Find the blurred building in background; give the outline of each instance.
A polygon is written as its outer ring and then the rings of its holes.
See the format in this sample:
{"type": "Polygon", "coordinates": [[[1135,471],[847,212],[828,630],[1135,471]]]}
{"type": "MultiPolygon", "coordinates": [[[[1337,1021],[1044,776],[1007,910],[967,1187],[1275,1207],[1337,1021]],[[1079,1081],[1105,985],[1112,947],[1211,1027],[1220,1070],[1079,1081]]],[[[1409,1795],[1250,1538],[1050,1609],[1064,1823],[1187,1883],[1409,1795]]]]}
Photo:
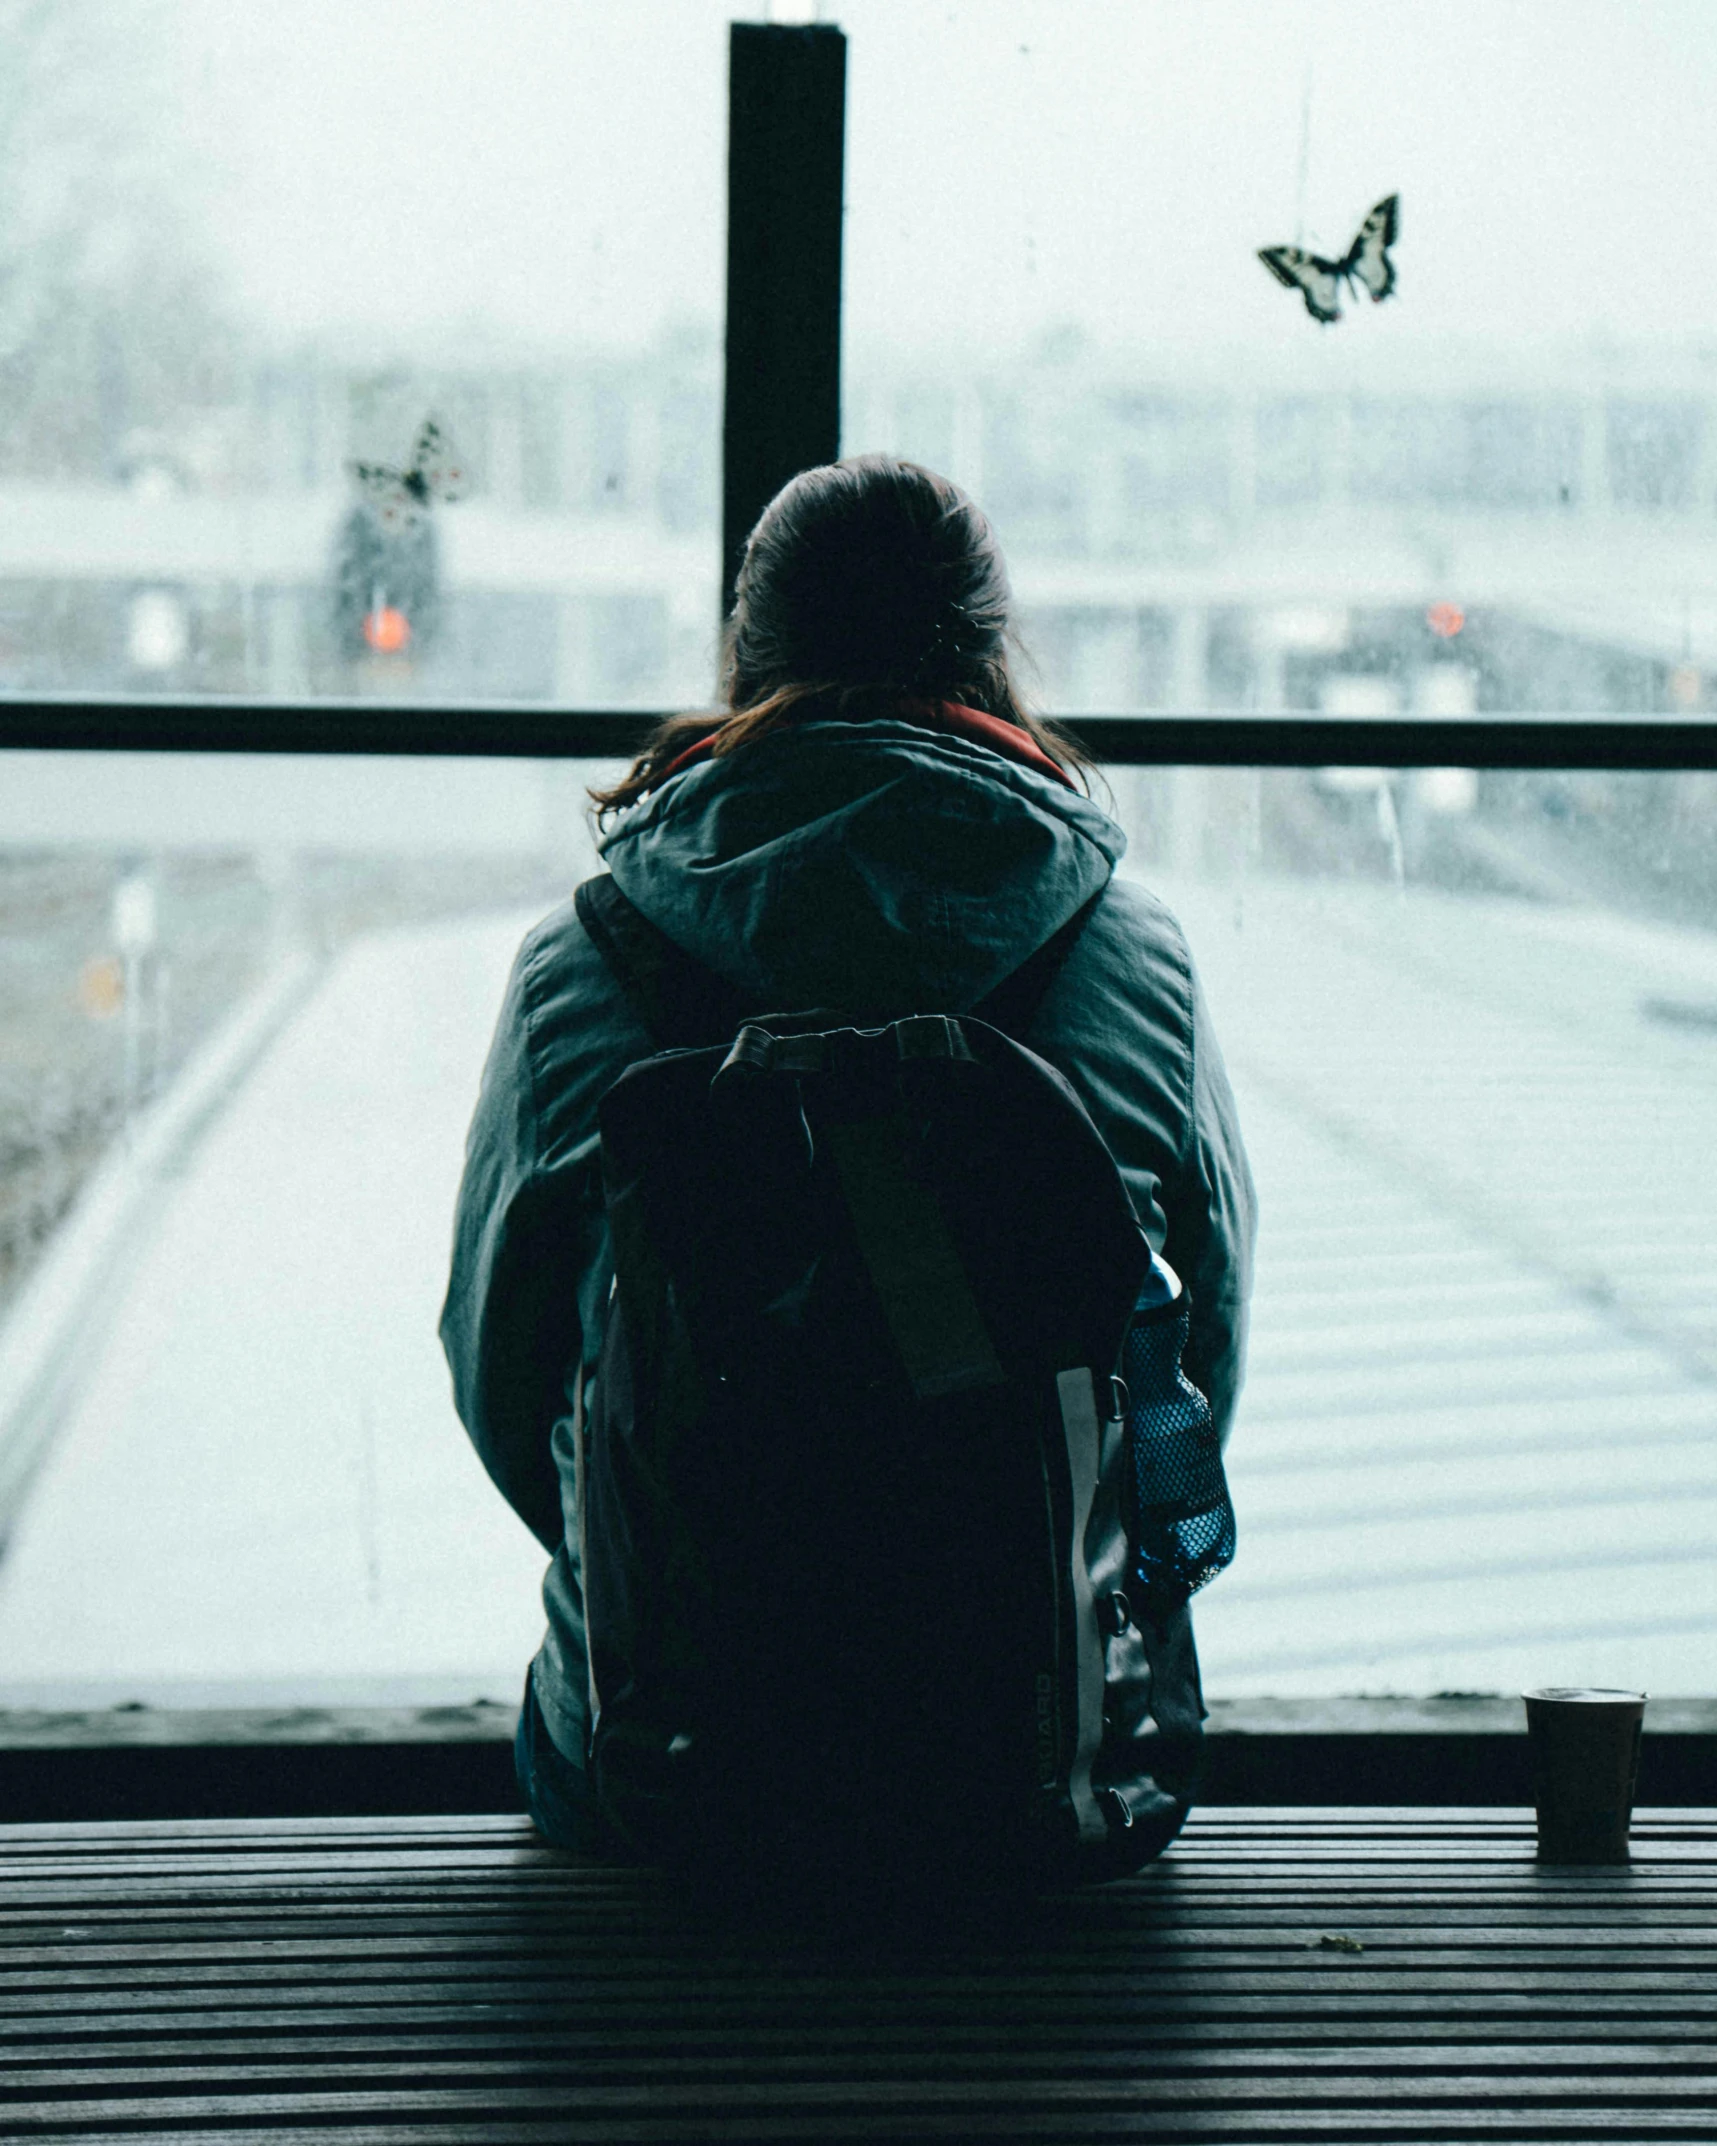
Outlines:
{"type": "MultiPolygon", "coordinates": [[[[853,365],[844,430],[849,448],[901,451],[957,476],[991,513],[1010,556],[1043,705],[1069,712],[1211,707],[1450,714],[1495,710],[1690,711],[1709,703],[1717,641],[1717,359],[1695,354],[1585,350],[1523,373],[1505,351],[1478,351],[1426,378],[1308,365],[1297,387],[1277,356],[1249,383],[1243,360],[1196,368],[1088,357],[1071,331],[1014,367],[975,377],[908,362],[853,365]]],[[[686,327],[636,354],[435,368],[372,367],[321,349],[164,373],[153,345],[116,334],[101,369],[100,422],[44,443],[38,411],[0,407],[0,690],[308,694],[406,690],[426,697],[651,706],[706,699],[714,663],[721,359],[716,329],[686,327]],[[445,633],[378,674],[340,628],[338,534],[359,499],[351,463],[407,464],[418,426],[434,410],[471,475],[470,497],[430,511],[439,541],[445,633]]]]}

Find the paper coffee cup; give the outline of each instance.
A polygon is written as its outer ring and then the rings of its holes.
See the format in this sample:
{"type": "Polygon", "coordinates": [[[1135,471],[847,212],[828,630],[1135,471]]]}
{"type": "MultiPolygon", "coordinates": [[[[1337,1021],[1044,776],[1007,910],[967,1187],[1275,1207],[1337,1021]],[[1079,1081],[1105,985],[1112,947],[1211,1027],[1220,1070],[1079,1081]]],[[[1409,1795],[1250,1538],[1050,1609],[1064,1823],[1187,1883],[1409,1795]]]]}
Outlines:
{"type": "Polygon", "coordinates": [[[1524,1692],[1536,1804],[1539,1861],[1558,1864],[1624,1864],[1629,1860],[1628,1831],[1635,1793],[1645,1697],[1641,1692],[1579,1687],[1554,1687],[1524,1692]]]}

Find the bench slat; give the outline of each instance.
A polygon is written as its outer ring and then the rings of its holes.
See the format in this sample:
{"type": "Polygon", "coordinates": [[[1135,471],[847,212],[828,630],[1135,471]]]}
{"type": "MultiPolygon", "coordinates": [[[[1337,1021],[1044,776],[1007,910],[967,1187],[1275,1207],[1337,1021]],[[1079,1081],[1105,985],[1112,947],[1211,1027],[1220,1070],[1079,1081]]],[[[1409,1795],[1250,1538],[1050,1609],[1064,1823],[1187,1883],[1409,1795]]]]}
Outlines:
{"type": "Polygon", "coordinates": [[[1717,2139],[1717,1812],[1642,1814],[1628,1871],[1540,1872],[1521,1812],[1227,1811],[1200,1816],[1162,1864],[1121,1886],[1045,1902],[1034,1922],[902,1951],[735,1930],[681,1906],[658,1877],[577,1865],[508,1819],[187,1822],[0,1828],[0,2136],[68,2141],[362,2142],[929,2138],[1272,2140],[1717,2139]]]}

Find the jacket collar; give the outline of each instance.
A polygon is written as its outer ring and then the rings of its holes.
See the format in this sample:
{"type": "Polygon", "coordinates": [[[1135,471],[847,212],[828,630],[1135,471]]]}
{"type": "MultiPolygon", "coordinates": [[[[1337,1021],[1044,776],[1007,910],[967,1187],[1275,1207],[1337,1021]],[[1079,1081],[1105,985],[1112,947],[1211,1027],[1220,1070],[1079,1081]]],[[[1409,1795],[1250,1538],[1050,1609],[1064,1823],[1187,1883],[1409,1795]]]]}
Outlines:
{"type": "MultiPolygon", "coordinates": [[[[953,733],[1045,775],[1072,790],[1074,786],[1066,772],[1027,733],[1009,721],[954,701],[902,700],[898,712],[901,719],[912,724],[953,733]]],[[[657,778],[660,783],[712,756],[721,729],[718,725],[675,757],[657,778]]]]}

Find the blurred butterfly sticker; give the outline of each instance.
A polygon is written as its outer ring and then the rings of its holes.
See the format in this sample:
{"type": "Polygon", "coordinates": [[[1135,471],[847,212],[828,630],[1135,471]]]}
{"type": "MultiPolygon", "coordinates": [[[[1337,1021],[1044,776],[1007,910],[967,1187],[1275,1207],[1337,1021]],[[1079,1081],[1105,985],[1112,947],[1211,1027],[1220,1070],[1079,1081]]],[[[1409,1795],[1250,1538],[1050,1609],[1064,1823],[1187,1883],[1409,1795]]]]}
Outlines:
{"type": "Polygon", "coordinates": [[[1283,286],[1300,292],[1309,315],[1324,325],[1341,318],[1340,295],[1344,284],[1350,293],[1362,287],[1375,304],[1390,296],[1396,286],[1396,270],[1387,250],[1399,236],[1399,197],[1393,193],[1376,204],[1364,220],[1346,254],[1334,261],[1290,245],[1261,248],[1257,257],[1283,286]]]}
{"type": "Polygon", "coordinates": [[[465,495],[468,475],[453,453],[441,427],[434,418],[428,418],[420,430],[409,464],[403,470],[386,464],[354,461],[347,466],[381,525],[389,531],[405,531],[424,519],[433,501],[453,502],[465,495]]]}

